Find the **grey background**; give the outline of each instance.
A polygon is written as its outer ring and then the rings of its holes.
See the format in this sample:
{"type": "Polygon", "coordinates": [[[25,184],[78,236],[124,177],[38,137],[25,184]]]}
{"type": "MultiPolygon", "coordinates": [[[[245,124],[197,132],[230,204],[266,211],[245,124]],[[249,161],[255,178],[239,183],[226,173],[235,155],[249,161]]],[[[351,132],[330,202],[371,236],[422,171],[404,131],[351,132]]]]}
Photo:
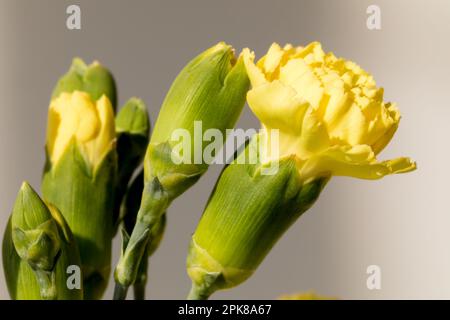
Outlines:
{"type": "MultiPolygon", "coordinates": [[[[0,229],[2,234],[20,183],[25,179],[38,188],[44,159],[45,128],[50,92],[56,80],[68,67],[74,55],[89,61],[97,59],[113,70],[120,90],[120,104],[135,94],[147,102],[153,121],[173,79],[186,62],[199,52],[221,40],[229,41],[238,51],[247,46],[261,56],[272,42],[302,44],[315,40],[321,41],[325,49],[355,61],[374,74],[377,83],[385,88],[386,99],[397,102],[403,117],[399,130],[391,144],[381,155],[382,159],[404,155],[414,157],[420,168],[412,174],[388,177],[380,181],[367,181],[338,177],[331,181],[315,206],[292,227],[272,251],[252,278],[238,288],[216,294],[213,298],[276,298],[281,294],[314,289],[317,293],[345,298],[450,298],[450,218],[448,206],[450,173],[448,169],[450,153],[448,145],[450,111],[449,107],[450,1],[366,1],[356,0],[334,1],[199,0],[123,1],[102,0],[88,1],[38,1],[0,0],[0,229]],[[82,31],[68,31],[65,26],[65,9],[70,4],[80,4],[82,12],[82,31]],[[382,14],[382,31],[369,31],[366,27],[366,7],[371,4],[379,4],[382,14]],[[369,291],[366,287],[366,267],[372,264],[380,266],[382,273],[382,290],[369,291]]],[[[184,270],[188,242],[203,209],[205,202],[221,168],[216,165],[198,183],[175,202],[170,209],[166,237],[150,264],[149,299],[184,298],[191,284],[184,270]]],[[[258,122],[246,108],[238,127],[258,127],[258,122]]],[[[2,271],[0,271],[0,298],[8,298],[2,271]]],[[[119,242],[115,239],[114,258],[116,262],[119,242]]],[[[106,298],[113,296],[111,282],[106,298]]]]}

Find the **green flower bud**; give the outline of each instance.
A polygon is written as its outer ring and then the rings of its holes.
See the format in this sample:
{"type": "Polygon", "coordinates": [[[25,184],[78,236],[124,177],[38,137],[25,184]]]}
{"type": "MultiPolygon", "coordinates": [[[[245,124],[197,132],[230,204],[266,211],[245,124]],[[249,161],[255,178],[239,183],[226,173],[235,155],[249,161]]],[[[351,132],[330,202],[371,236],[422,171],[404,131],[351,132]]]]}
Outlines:
{"type": "Polygon", "coordinates": [[[154,128],[144,161],[145,181],[149,182],[157,178],[170,199],[174,199],[194,184],[207,169],[208,164],[202,161],[198,164],[195,158],[195,154],[201,154],[208,143],[198,138],[195,129],[195,122],[201,122],[202,131],[213,129],[221,130],[222,136],[226,136],[226,129],[233,128],[242,111],[249,86],[249,82],[242,57],[235,58],[233,48],[229,45],[221,42],[193,59],[179,74],[172,85],[164,101],[154,128]],[[178,130],[185,130],[191,139],[190,144],[191,150],[182,150],[191,154],[180,164],[172,161],[176,156],[173,152],[173,147],[180,141],[173,141],[173,133],[178,130]]]}
{"type": "MultiPolygon", "coordinates": [[[[126,192],[130,180],[136,168],[141,164],[144,157],[149,140],[150,122],[146,106],[143,101],[136,98],[131,98],[117,114],[115,122],[117,138],[118,168],[118,174],[115,195],[114,221],[116,221],[116,225],[115,230],[117,230],[117,225],[120,221],[119,215],[121,203],[126,192]]],[[[138,196],[139,198],[139,205],[142,188],[138,196]]]]}
{"type": "Polygon", "coordinates": [[[28,183],[23,183],[16,199],[12,214],[7,226],[3,241],[3,263],[8,289],[12,298],[20,300],[39,299],[83,299],[83,289],[69,289],[67,282],[67,268],[72,265],[81,266],[80,258],[78,249],[72,234],[63,217],[56,207],[44,203],[28,183]]]}
{"type": "Polygon", "coordinates": [[[110,101],[115,111],[116,108],[117,97],[115,80],[109,70],[103,66],[98,61],[94,61],[92,64],[88,65],[80,58],[74,58],[71,66],[68,72],[60,78],[55,87],[52,94],[52,99],[57,98],[62,93],[71,93],[75,91],[80,91],[88,93],[90,95],[91,99],[95,101],[100,99],[104,95],[106,95],[110,101]]]}
{"type": "Polygon", "coordinates": [[[242,57],[236,60],[231,46],[221,42],[193,59],[180,73],[173,83],[164,101],[154,128],[144,161],[144,190],[137,221],[132,233],[127,247],[116,268],[115,278],[120,287],[125,288],[135,281],[137,272],[142,256],[149,241],[149,235],[154,225],[158,223],[171,202],[194,184],[207,169],[208,164],[201,161],[197,162],[194,156],[202,153],[207,144],[202,141],[196,141],[195,126],[196,121],[201,122],[202,130],[217,129],[225,136],[226,129],[233,128],[243,108],[247,91],[249,87],[249,82],[242,57]],[[183,150],[183,157],[188,160],[180,164],[173,161],[174,154],[173,149],[178,142],[173,140],[172,136],[176,130],[185,130],[192,141],[189,146],[190,150],[183,150]]]}
{"type": "Polygon", "coordinates": [[[51,101],[49,112],[48,128],[46,148],[47,160],[42,181],[42,191],[44,200],[58,207],[65,218],[73,233],[80,249],[86,299],[97,299],[101,297],[106,287],[109,278],[111,258],[111,248],[113,232],[113,211],[117,169],[117,157],[115,145],[116,138],[114,118],[112,107],[107,97],[103,95],[99,100],[95,101],[85,92],[75,91],[71,93],[63,93],[51,101]]]}
{"type": "MultiPolygon", "coordinates": [[[[190,133],[190,137],[194,138],[195,134],[194,129],[195,121],[201,121],[203,131],[213,128],[219,130],[225,135],[225,129],[233,128],[240,115],[245,102],[246,94],[249,88],[249,82],[242,57],[236,60],[233,49],[230,45],[221,42],[207,50],[188,63],[174,81],[162,105],[151,139],[151,145],[155,146],[166,143],[173,144],[172,135],[175,130],[184,129],[190,133]]],[[[197,145],[193,142],[191,147],[203,148],[206,142],[197,145]]]]}
{"type": "Polygon", "coordinates": [[[249,157],[250,143],[237,159],[224,169],[218,181],[196,230],[192,237],[187,260],[187,269],[192,282],[192,288],[189,298],[194,299],[205,299],[215,291],[236,286],[250,277],[277,241],[283,234],[298,218],[304,212],[315,202],[326,182],[326,178],[317,180],[304,184],[299,178],[295,157],[291,156],[280,159],[277,172],[271,175],[262,174],[264,168],[271,167],[271,163],[246,164],[239,157],[249,157]]]}

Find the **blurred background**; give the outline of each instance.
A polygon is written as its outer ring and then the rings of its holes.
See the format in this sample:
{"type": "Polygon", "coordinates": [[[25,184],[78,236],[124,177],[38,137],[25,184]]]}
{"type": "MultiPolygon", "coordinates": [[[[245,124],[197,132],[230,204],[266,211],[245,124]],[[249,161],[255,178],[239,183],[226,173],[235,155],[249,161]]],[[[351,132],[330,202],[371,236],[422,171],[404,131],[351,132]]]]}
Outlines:
{"type": "MultiPolygon", "coordinates": [[[[378,182],[336,177],[329,183],[318,202],[283,237],[251,278],[240,287],[214,294],[215,299],[272,299],[282,294],[313,290],[320,294],[347,299],[429,299],[450,299],[450,212],[448,207],[450,170],[445,169],[449,162],[450,108],[448,95],[450,82],[450,2],[445,0],[412,1],[352,0],[335,1],[267,0],[234,0],[220,1],[200,0],[178,1],[171,0],[125,1],[0,0],[0,233],[1,237],[21,181],[27,180],[38,189],[43,166],[47,111],[51,91],[56,81],[68,68],[74,56],[80,56],[88,62],[97,59],[113,71],[118,85],[120,105],[131,96],[141,96],[147,103],[153,123],[170,84],[186,62],[203,50],[222,40],[232,44],[237,51],[250,46],[260,58],[272,43],[303,45],[315,40],[321,41],[325,50],[355,61],[373,74],[378,84],[385,88],[385,99],[397,102],[403,117],[398,133],[379,159],[387,159],[398,156],[410,156],[418,162],[418,170],[410,174],[386,177],[378,182]],[[73,3],[81,7],[81,30],[68,30],[66,8],[73,3]],[[381,30],[369,30],[366,25],[368,5],[377,5],[381,11],[381,30]],[[368,290],[366,269],[372,264],[381,269],[381,290],[368,290]]],[[[168,214],[168,228],[161,247],[151,259],[148,299],[184,299],[191,285],[185,270],[186,247],[222,166],[214,165],[196,185],[173,203],[168,214]]],[[[259,127],[258,122],[247,107],[238,125],[242,128],[259,127]]],[[[0,299],[9,299],[2,269],[0,275],[0,299]]],[[[117,262],[120,239],[116,238],[113,259],[117,262]]],[[[112,298],[112,280],[105,298],[112,298]]]]}

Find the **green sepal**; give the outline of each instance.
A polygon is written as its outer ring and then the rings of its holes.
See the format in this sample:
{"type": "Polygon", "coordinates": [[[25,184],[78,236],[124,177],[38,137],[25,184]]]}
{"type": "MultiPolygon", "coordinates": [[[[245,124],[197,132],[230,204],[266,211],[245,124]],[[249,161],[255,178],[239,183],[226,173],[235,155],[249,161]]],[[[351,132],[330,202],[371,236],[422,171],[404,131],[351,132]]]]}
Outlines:
{"type": "Polygon", "coordinates": [[[127,262],[122,265],[118,265],[115,271],[114,275],[116,282],[124,286],[128,287],[135,281],[138,267],[144,254],[149,237],[150,229],[144,229],[139,235],[139,237],[135,239],[130,244],[130,238],[128,238],[128,242],[124,237],[123,243],[127,242],[127,247],[122,246],[121,260],[122,259],[127,262]]]}
{"type": "Polygon", "coordinates": [[[56,258],[61,248],[57,227],[53,219],[50,219],[33,229],[28,230],[24,230],[19,227],[13,228],[12,233],[13,243],[20,258],[27,261],[33,269],[40,269],[46,271],[51,271],[54,267],[56,258]]]}
{"type": "Polygon", "coordinates": [[[177,156],[172,153],[172,149],[169,143],[167,142],[155,145],[149,144],[144,161],[144,181],[153,181],[156,177],[171,201],[180,195],[197,182],[201,175],[205,173],[207,168],[202,165],[181,163],[177,164],[172,159],[177,156]]]}
{"type": "Polygon", "coordinates": [[[191,289],[187,298],[189,300],[207,300],[211,294],[221,288],[217,288],[217,284],[224,282],[223,275],[221,272],[205,272],[202,277],[202,283],[193,283],[191,289]]]}
{"type": "Polygon", "coordinates": [[[115,281],[126,288],[135,282],[140,263],[147,251],[147,245],[151,238],[153,228],[159,223],[169,204],[169,197],[159,181],[156,177],[151,181],[145,182],[142,194],[142,198],[139,210],[136,217],[136,221],[125,251],[122,255],[116,267],[115,274],[115,281]]]}
{"type": "MultiPolygon", "coordinates": [[[[140,205],[142,193],[144,186],[143,170],[135,178],[129,188],[123,203],[122,210],[124,228],[122,228],[122,252],[124,252],[129,240],[129,234],[132,232],[135,225],[138,212],[140,205]]],[[[133,287],[134,289],[134,295],[136,300],[141,300],[145,299],[145,291],[148,275],[148,262],[149,258],[156,250],[158,248],[163,236],[166,224],[166,214],[164,213],[157,224],[151,229],[148,242],[143,256],[139,265],[133,287]]]]}
{"type": "Polygon", "coordinates": [[[55,87],[52,94],[52,100],[64,92],[70,93],[74,91],[81,91],[86,92],[90,95],[92,100],[96,101],[105,95],[109,98],[114,110],[116,110],[117,104],[117,97],[115,80],[109,70],[97,62],[87,65],[81,58],[74,58],[71,66],[68,72],[60,78],[55,87]]]}
{"type": "Polygon", "coordinates": [[[121,228],[121,239],[122,237],[121,246],[121,255],[122,257],[125,253],[126,248],[128,244],[130,237],[129,233],[127,232],[126,228],[121,228]]]}

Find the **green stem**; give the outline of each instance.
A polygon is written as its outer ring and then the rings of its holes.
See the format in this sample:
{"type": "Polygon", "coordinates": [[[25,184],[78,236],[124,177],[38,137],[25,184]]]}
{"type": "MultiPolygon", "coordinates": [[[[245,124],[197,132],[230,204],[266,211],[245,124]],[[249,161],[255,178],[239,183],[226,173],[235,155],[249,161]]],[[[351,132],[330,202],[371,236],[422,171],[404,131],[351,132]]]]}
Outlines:
{"type": "Polygon", "coordinates": [[[142,259],[147,259],[146,252],[147,245],[152,242],[151,231],[159,222],[167,207],[169,202],[167,193],[163,189],[157,178],[155,178],[150,182],[145,183],[141,204],[140,208],[138,212],[136,222],[127,245],[120,258],[115,271],[115,282],[123,287],[128,287],[135,283],[136,279],[142,259]]]}
{"type": "Polygon", "coordinates": [[[191,287],[191,289],[187,297],[187,300],[208,300],[211,294],[210,290],[203,286],[202,287],[198,286],[193,283],[191,287]]]}
{"type": "MultiPolygon", "coordinates": [[[[146,292],[147,277],[148,261],[148,246],[146,249],[146,253],[142,259],[139,267],[136,280],[133,286],[134,294],[134,299],[137,300],[145,300],[146,292]]],[[[155,239],[150,239],[153,240],[155,239]]]]}
{"type": "Polygon", "coordinates": [[[122,286],[121,284],[117,283],[115,285],[113,300],[125,300],[127,295],[128,287],[126,286],[122,286]]]}
{"type": "Polygon", "coordinates": [[[134,299],[137,300],[145,300],[146,294],[146,284],[144,283],[136,283],[133,285],[134,295],[134,299]]]}

